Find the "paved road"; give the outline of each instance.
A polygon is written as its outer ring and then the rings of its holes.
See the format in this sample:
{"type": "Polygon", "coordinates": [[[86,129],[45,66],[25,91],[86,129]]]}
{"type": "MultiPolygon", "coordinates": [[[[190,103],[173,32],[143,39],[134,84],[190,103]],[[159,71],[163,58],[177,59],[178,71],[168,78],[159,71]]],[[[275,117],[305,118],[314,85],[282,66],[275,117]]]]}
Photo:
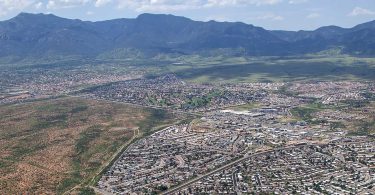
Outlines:
{"type": "MultiPolygon", "coordinates": [[[[171,188],[168,190],[162,193],[160,193],[164,195],[171,194],[175,193],[184,188],[204,178],[212,175],[223,170],[228,168],[250,158],[254,157],[258,155],[269,153],[274,151],[281,150],[296,148],[303,146],[306,146],[304,145],[296,144],[298,145],[292,145],[280,148],[276,148],[263,151],[259,152],[249,155],[245,156],[234,161],[228,164],[222,166],[214,170],[203,175],[199,176],[184,183],[178,186],[171,188]]],[[[327,143],[315,144],[308,144],[307,142],[307,145],[324,145],[327,143]]],[[[353,143],[357,143],[357,142],[353,142],[353,143]]],[[[358,142],[358,143],[362,143],[360,142],[358,142]]]]}
{"type": "Polygon", "coordinates": [[[111,157],[107,162],[108,163],[103,164],[99,170],[96,174],[91,181],[92,183],[98,175],[103,172],[103,170],[107,168],[112,161],[116,159],[114,158],[118,158],[116,161],[120,159],[118,156],[120,153],[120,156],[127,150],[134,140],[140,136],[140,132],[138,128],[134,128],[136,129],[133,129],[133,135],[131,139],[129,140],[118,149],[111,157]],[[123,149],[127,148],[126,149],[126,150],[123,149]]]}
{"type": "MultiPolygon", "coordinates": [[[[301,147],[306,145],[297,144],[295,145],[290,145],[285,147],[270,149],[251,154],[245,155],[246,156],[240,158],[220,167],[216,168],[216,169],[204,174],[192,179],[187,181],[179,186],[173,187],[164,192],[160,194],[166,195],[175,193],[202,179],[212,175],[226,169],[236,165],[237,164],[249,159],[258,155],[265,154],[280,150],[284,150],[289,149],[301,147]]],[[[107,192],[103,193],[105,191],[100,190],[96,188],[92,188],[98,193],[103,194],[111,194],[107,192]]],[[[307,145],[326,145],[326,143],[321,143],[311,144],[307,143],[307,145]]],[[[355,143],[363,143],[361,142],[352,142],[355,143]]]]}
{"type": "Polygon", "coordinates": [[[300,145],[291,145],[293,146],[289,146],[280,148],[271,149],[259,152],[249,155],[245,155],[245,156],[220,167],[203,175],[199,176],[184,183],[178,186],[171,188],[168,190],[162,193],[163,195],[172,194],[204,178],[210,176],[214,174],[237,164],[243,161],[256,156],[259,155],[269,153],[274,151],[281,150],[290,149],[300,147],[300,145]]]}
{"type": "Polygon", "coordinates": [[[245,156],[229,163],[218,168],[203,175],[199,176],[184,183],[180,185],[170,189],[162,193],[163,195],[172,194],[179,191],[180,190],[204,178],[214,174],[228,168],[241,162],[257,155],[268,153],[274,151],[272,150],[266,150],[268,151],[264,151],[256,153],[251,155],[245,156]]]}

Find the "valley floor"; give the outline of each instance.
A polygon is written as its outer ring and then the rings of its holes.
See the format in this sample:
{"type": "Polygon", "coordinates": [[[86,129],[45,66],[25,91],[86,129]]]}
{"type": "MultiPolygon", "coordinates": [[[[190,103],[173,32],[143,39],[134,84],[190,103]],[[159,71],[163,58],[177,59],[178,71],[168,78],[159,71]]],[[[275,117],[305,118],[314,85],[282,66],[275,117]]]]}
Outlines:
{"type": "Polygon", "coordinates": [[[22,65],[7,67],[0,74],[0,194],[17,194],[26,192],[33,194],[91,194],[97,192],[150,194],[253,193],[338,193],[342,194],[371,192],[374,188],[375,178],[373,147],[375,128],[375,62],[373,58],[360,58],[348,56],[323,57],[319,56],[246,58],[184,56],[173,58],[161,57],[150,61],[134,60],[110,62],[93,61],[63,66],[56,64],[22,65]]]}

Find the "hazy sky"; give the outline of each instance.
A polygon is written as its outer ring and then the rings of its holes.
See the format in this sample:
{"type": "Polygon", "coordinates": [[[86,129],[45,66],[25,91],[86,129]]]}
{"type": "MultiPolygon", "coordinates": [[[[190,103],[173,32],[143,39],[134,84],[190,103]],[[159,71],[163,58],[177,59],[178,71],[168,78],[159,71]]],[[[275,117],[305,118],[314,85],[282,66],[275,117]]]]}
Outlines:
{"type": "Polygon", "coordinates": [[[52,13],[62,17],[94,21],[111,19],[116,18],[133,18],[142,13],[162,13],[178,15],[188,17],[193,19],[206,21],[210,20],[223,21],[240,21],[269,29],[298,30],[302,29],[307,30],[315,29],[321,26],[332,25],[337,25],[343,27],[351,27],[357,24],[373,20],[375,20],[375,0],[0,0],[0,20],[6,20],[14,16],[21,12],[42,13],[52,13]]]}

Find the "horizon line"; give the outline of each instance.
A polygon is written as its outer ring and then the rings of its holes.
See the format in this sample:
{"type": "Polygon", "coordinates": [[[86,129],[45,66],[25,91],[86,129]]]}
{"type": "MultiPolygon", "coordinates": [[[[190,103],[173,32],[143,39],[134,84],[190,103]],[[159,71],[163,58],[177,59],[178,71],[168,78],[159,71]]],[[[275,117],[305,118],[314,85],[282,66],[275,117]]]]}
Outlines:
{"type": "Polygon", "coordinates": [[[328,25],[324,25],[312,30],[302,30],[304,29],[296,30],[286,30],[276,29],[272,30],[259,26],[241,21],[219,21],[214,19],[206,21],[202,20],[197,20],[184,16],[166,13],[152,13],[146,12],[138,14],[136,17],[130,18],[121,17],[117,18],[107,19],[94,21],[92,20],[85,20],[78,18],[72,18],[64,17],[51,13],[45,13],[41,12],[37,13],[27,12],[20,12],[15,16],[5,20],[0,20],[0,23],[8,21],[13,19],[23,14],[34,15],[53,16],[64,19],[71,20],[78,20],[84,22],[90,22],[94,23],[99,22],[103,22],[116,20],[127,19],[131,20],[132,19],[136,19],[140,16],[143,15],[159,15],[168,16],[179,17],[187,19],[196,22],[207,22],[228,23],[241,23],[246,25],[250,25],[255,27],[259,27],[269,31],[280,31],[295,32],[304,31],[308,32],[315,31],[322,28],[327,27],[338,27],[344,29],[350,29],[356,27],[356,26],[368,23],[375,22],[375,18],[374,20],[370,20],[366,22],[360,23],[350,27],[342,27],[334,24],[328,25]]]}

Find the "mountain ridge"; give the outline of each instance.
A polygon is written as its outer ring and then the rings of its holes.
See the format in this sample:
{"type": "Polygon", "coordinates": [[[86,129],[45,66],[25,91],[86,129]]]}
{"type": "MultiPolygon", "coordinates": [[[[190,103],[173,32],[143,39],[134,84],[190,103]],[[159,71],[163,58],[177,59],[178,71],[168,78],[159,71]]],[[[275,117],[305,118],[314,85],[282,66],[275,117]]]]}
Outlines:
{"type": "Polygon", "coordinates": [[[133,49],[152,57],[161,53],[196,54],[213,54],[218,50],[230,50],[233,55],[264,56],[281,55],[298,55],[317,52],[333,48],[342,48],[343,53],[358,55],[375,55],[375,20],[357,25],[351,28],[344,28],[336,26],[324,26],[312,31],[293,31],[269,30],[249,24],[238,22],[195,21],[185,17],[166,14],[152,14],[146,13],[132,19],[124,18],[94,22],[75,19],[68,19],[49,14],[42,14],[20,13],[16,17],[0,22],[0,57],[15,56],[20,59],[32,56],[32,57],[75,55],[85,57],[93,57],[113,51],[133,49]]]}

